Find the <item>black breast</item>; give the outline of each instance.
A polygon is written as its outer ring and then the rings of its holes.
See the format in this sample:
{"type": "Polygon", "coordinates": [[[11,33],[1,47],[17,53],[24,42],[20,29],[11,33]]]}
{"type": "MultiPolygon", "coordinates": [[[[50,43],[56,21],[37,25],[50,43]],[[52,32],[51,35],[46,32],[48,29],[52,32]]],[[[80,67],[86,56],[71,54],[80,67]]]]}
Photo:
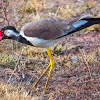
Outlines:
{"type": "Polygon", "coordinates": [[[17,39],[18,42],[23,43],[28,45],[35,46],[30,42],[25,39],[25,38],[20,35],[17,39]]]}

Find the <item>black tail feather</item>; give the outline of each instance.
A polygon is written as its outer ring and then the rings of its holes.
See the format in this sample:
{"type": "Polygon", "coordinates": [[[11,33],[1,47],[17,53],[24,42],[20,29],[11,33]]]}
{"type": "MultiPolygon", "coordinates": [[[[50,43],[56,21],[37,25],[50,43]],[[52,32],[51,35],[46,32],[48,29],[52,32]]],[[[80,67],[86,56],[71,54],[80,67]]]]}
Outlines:
{"type": "Polygon", "coordinates": [[[74,32],[76,32],[86,28],[95,24],[100,24],[100,18],[92,18],[88,19],[81,19],[83,20],[87,20],[89,22],[87,23],[84,25],[83,25],[75,30],[69,33],[70,34],[74,32]]]}
{"type": "Polygon", "coordinates": [[[84,19],[86,18],[82,19],[83,20],[89,21],[87,23],[79,27],[74,30],[73,30],[62,36],[56,38],[56,39],[67,36],[68,35],[81,30],[86,28],[95,24],[100,24],[100,18],[92,18],[86,19],[88,18],[84,19]]]}

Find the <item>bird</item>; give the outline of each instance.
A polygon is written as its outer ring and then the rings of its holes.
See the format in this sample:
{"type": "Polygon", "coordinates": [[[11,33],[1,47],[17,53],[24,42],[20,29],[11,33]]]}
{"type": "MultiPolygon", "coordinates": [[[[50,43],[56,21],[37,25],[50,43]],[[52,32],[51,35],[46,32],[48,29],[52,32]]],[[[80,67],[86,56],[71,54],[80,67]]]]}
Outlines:
{"type": "Polygon", "coordinates": [[[4,40],[5,39],[10,39],[18,41],[18,42],[26,44],[32,46],[41,48],[45,48],[50,59],[50,62],[47,67],[43,72],[39,79],[34,83],[33,82],[33,87],[36,87],[37,85],[44,76],[45,75],[47,71],[49,71],[47,80],[45,85],[44,90],[46,93],[47,89],[48,83],[50,79],[54,66],[54,61],[50,51],[50,47],[54,45],[55,44],[68,36],[68,35],[76,32],[86,28],[95,24],[100,24],[100,18],[94,18],[90,16],[92,15],[84,15],[80,17],[76,17],[72,19],[63,19],[55,17],[50,17],[42,19],[37,20],[35,21],[29,22],[22,26],[22,27],[19,32],[14,26],[7,26],[3,27],[0,31],[0,41],[4,40]]]}

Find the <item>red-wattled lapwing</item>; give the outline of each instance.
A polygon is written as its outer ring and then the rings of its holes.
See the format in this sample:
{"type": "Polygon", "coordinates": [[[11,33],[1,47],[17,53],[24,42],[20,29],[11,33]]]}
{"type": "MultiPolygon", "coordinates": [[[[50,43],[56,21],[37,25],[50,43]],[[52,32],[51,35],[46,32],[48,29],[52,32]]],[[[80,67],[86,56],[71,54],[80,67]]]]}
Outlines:
{"type": "Polygon", "coordinates": [[[36,21],[30,22],[26,24],[21,28],[20,32],[19,32],[14,28],[16,27],[11,26],[7,26],[2,28],[0,32],[1,32],[0,35],[0,40],[7,39],[12,39],[25,44],[37,47],[46,48],[50,59],[50,62],[48,66],[43,73],[40,78],[35,84],[34,87],[35,87],[45,74],[49,69],[49,71],[48,78],[46,83],[45,88],[44,90],[46,91],[48,83],[49,80],[52,73],[52,72],[54,65],[54,61],[51,55],[51,53],[49,47],[54,45],[54,44],[58,42],[64,38],[68,35],[83,29],[95,24],[99,24],[100,22],[100,18],[91,18],[91,17],[87,15],[88,16],[83,16],[80,18],[76,18],[73,20],[67,20],[56,18],[51,18],[41,19],[36,21]]]}

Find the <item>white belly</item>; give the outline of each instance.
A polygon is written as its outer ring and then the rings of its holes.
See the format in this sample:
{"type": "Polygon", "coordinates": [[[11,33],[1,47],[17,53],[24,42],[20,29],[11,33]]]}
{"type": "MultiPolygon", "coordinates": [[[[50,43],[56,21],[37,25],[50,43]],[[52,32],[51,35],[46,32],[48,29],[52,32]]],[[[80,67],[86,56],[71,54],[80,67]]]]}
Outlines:
{"type": "Polygon", "coordinates": [[[34,46],[44,48],[49,48],[49,47],[54,45],[54,44],[58,42],[57,40],[46,40],[35,37],[31,37],[25,36],[23,32],[21,31],[20,33],[22,37],[23,37],[33,44],[34,46]]]}

